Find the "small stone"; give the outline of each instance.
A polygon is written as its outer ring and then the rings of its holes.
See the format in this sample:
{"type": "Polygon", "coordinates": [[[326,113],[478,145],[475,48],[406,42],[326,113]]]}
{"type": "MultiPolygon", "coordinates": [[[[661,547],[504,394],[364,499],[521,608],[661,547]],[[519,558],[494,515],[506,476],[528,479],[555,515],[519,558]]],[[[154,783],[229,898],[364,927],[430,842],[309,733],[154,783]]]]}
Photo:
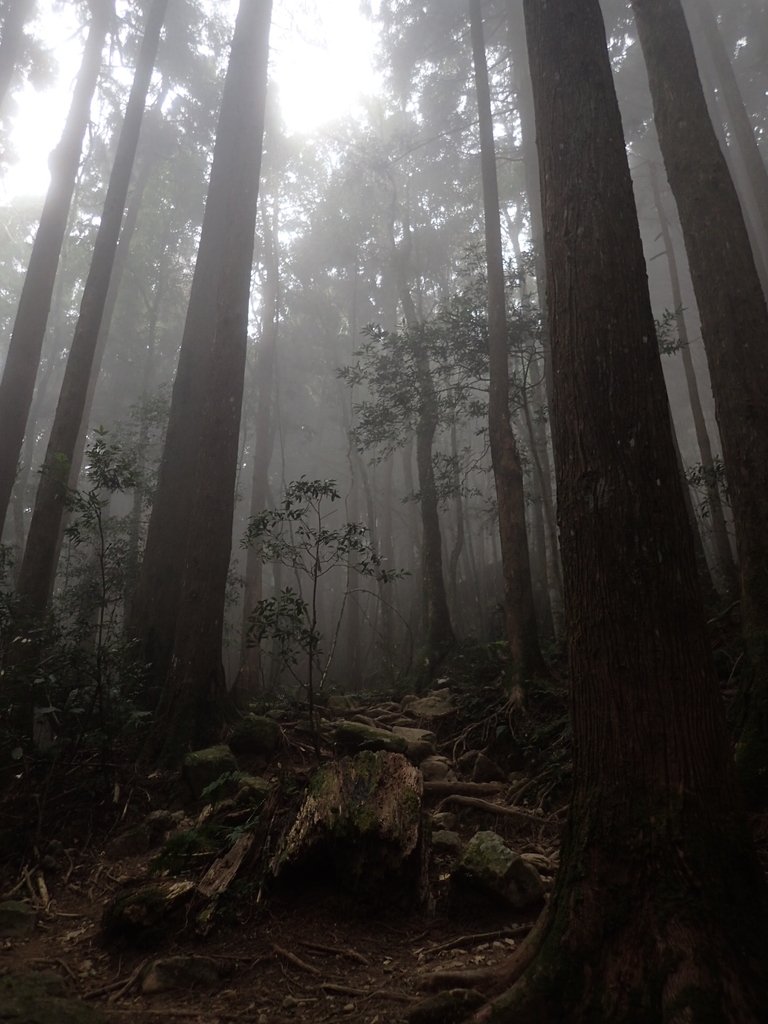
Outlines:
{"type": "Polygon", "coordinates": [[[432,827],[436,831],[445,830],[454,831],[458,820],[457,815],[452,812],[444,811],[434,813],[431,818],[432,827]]]}
{"type": "Polygon", "coordinates": [[[201,799],[204,790],[225,775],[232,774],[238,770],[238,763],[229,746],[223,744],[192,752],[185,757],[182,767],[182,776],[189,786],[195,799],[201,799]]]}
{"type": "Polygon", "coordinates": [[[0,902],[0,937],[14,936],[18,937],[28,935],[34,931],[37,919],[37,913],[33,907],[23,901],[8,900],[0,902]]]}
{"type": "Polygon", "coordinates": [[[211,987],[218,983],[226,971],[226,966],[205,956],[188,956],[180,955],[156,960],[150,964],[143,976],[141,984],[142,992],[150,995],[176,989],[186,989],[194,986],[211,987]]]}
{"type": "Polygon", "coordinates": [[[509,848],[500,836],[490,830],[478,833],[470,840],[452,877],[454,881],[476,887],[492,897],[503,901],[515,909],[523,909],[540,902],[544,894],[542,880],[534,867],[524,861],[520,855],[509,848]]]}
{"type": "Polygon", "coordinates": [[[427,757],[421,764],[421,771],[425,782],[436,781],[453,781],[456,777],[453,771],[451,763],[446,757],[439,755],[427,757]]]}

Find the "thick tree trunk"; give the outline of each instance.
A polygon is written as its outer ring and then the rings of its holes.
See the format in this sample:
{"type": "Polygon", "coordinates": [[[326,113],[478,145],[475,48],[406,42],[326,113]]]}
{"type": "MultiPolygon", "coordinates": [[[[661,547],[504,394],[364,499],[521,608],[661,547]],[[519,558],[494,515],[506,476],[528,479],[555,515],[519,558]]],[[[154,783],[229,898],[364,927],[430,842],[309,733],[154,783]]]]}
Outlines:
{"type": "Polygon", "coordinates": [[[535,612],[526,529],[523,473],[517,442],[510,419],[509,399],[508,337],[495,150],[481,5],[480,0],[469,0],[474,69],[479,118],[488,290],[489,406],[489,437],[497,500],[504,586],[506,636],[510,658],[509,683],[511,687],[524,689],[525,684],[532,676],[547,675],[547,670],[540,650],[535,612]]]}
{"type": "Polygon", "coordinates": [[[21,294],[0,388],[0,533],[5,520],[31,406],[56,275],[92,100],[100,71],[101,55],[113,10],[112,0],[93,0],[90,29],[64,130],[59,143],[50,158],[51,182],[47,193],[21,294]]]}
{"type": "Polygon", "coordinates": [[[690,349],[690,342],[684,310],[678,268],[671,231],[662,196],[657,169],[653,163],[648,163],[652,189],[668,265],[674,312],[684,370],[696,437],[705,478],[705,484],[720,587],[731,600],[738,592],[738,575],[728,537],[719,489],[715,478],[713,454],[700,397],[690,349]]]}
{"type": "Polygon", "coordinates": [[[737,794],[698,588],[651,309],[631,183],[598,0],[525,0],[541,160],[555,389],[553,414],[572,690],[574,792],[556,888],[538,927],[509,966],[507,982],[524,972],[503,996],[477,1013],[475,1021],[585,1024],[594,1021],[628,1024],[711,1020],[755,1024],[763,1018],[768,992],[765,961],[768,897],[737,794]]]}
{"type": "Polygon", "coordinates": [[[137,61],[136,70],[118,142],[106,197],[95,241],[91,264],[84,288],[78,320],[68,358],[39,484],[19,579],[19,592],[29,613],[41,614],[52,596],[58,555],[61,524],[64,515],[68,481],[87,400],[90,379],[113,266],[148,92],[168,0],[155,0],[149,14],[137,61]]]}
{"type": "MultiPolygon", "coordinates": [[[[191,294],[185,331],[208,332],[195,338],[200,350],[202,381],[197,382],[199,424],[185,443],[195,450],[193,481],[186,481],[188,529],[177,540],[185,543],[180,600],[173,616],[174,632],[171,664],[163,690],[147,754],[155,761],[172,764],[188,749],[216,739],[226,707],[221,653],[227,577],[230,559],[248,323],[249,299],[266,98],[271,0],[241,0],[222,100],[203,231],[214,231],[216,239],[227,239],[214,274],[212,316],[191,326],[190,319],[200,309],[195,295],[191,294]]],[[[207,249],[202,235],[195,280],[208,297],[210,282],[201,283],[197,271],[207,249]]],[[[175,454],[166,450],[165,462],[175,454]]]]}
{"type": "Polygon", "coordinates": [[[710,121],[680,0],[631,0],[646,61],[658,135],[670,184],[678,206],[708,359],[733,512],[741,585],[741,606],[744,635],[748,650],[747,716],[738,756],[743,778],[754,799],[768,798],[768,532],[765,528],[765,498],[768,488],[768,311],[736,191],[710,121]],[[716,287],[724,266],[728,266],[728,287],[716,287]]]}

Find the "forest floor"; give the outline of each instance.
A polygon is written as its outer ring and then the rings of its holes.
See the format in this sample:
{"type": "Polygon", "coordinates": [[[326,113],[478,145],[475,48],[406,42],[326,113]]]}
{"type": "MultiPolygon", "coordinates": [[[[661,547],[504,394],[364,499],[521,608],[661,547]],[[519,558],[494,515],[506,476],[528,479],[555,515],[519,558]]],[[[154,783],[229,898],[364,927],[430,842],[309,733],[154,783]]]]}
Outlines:
{"type": "MultiPolygon", "coordinates": [[[[321,871],[264,894],[255,869],[249,878],[247,861],[218,901],[214,926],[202,929],[173,914],[150,945],[105,942],[102,914],[117,894],[139,887],[157,874],[157,848],[133,850],[132,843],[151,811],[175,811],[175,831],[196,828],[211,810],[191,801],[177,777],[155,775],[114,782],[111,817],[60,802],[55,838],[39,842],[0,882],[0,900],[24,901],[35,913],[28,929],[0,939],[0,1011],[4,1011],[2,979],[49,972],[69,1002],[56,1019],[33,1002],[32,1012],[0,1017],[25,1024],[85,1024],[172,1020],[201,1024],[246,1020],[252,1024],[320,1024],[349,1021],[365,1024],[401,1024],[428,993],[431,974],[492,966],[509,955],[531,927],[544,903],[517,912],[478,892],[461,890],[452,874],[457,852],[434,847],[429,860],[430,907],[399,906],[395,893],[381,892],[374,907],[350,897],[343,880],[321,871]],[[166,972],[158,976],[152,969],[159,960],[166,972]]],[[[442,790],[424,795],[424,809],[439,830],[447,827],[465,843],[479,830],[493,830],[540,872],[546,899],[554,877],[567,788],[567,733],[562,692],[539,695],[539,713],[522,717],[506,705],[500,687],[491,685],[471,696],[454,695],[453,713],[430,722],[398,709],[396,701],[357,700],[343,714],[368,723],[404,722],[432,729],[438,758],[448,766],[442,790]],[[501,770],[499,780],[467,803],[447,797],[452,782],[465,798],[475,787],[466,770],[478,748],[501,770]],[[547,747],[546,757],[531,755],[547,747]]],[[[293,808],[284,808],[286,822],[294,813],[312,766],[312,745],[295,722],[284,721],[280,772],[300,780],[293,808]]],[[[197,850],[171,876],[199,880],[217,855],[197,850]]],[[[754,819],[762,852],[768,850],[768,817],[754,819]]],[[[267,779],[276,765],[266,764],[260,774],[267,779]]],[[[262,832],[262,847],[274,841],[262,832]]]]}

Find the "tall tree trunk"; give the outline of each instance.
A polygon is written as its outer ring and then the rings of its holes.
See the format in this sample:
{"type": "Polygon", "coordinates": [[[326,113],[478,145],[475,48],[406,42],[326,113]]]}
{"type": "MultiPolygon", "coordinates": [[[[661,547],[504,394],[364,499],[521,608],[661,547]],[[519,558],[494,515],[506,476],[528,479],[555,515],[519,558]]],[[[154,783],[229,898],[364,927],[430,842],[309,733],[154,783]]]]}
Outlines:
{"type": "MultiPolygon", "coordinates": [[[[255,423],[252,460],[250,516],[255,516],[268,506],[269,468],[272,459],[276,426],[274,404],[277,340],[278,342],[280,292],[278,255],[276,248],[277,206],[275,202],[274,225],[264,233],[269,239],[271,265],[268,270],[263,299],[262,337],[257,350],[256,365],[255,423]]],[[[244,710],[261,687],[261,653],[258,644],[248,645],[248,634],[251,616],[255,607],[263,596],[263,570],[261,549],[257,543],[250,543],[246,554],[240,667],[234,684],[233,697],[237,706],[244,710]]]]}
{"type": "Polygon", "coordinates": [[[672,293],[673,308],[696,437],[705,479],[705,485],[720,585],[728,597],[734,598],[738,590],[738,576],[727,532],[720,494],[714,470],[714,459],[701,401],[690,349],[690,343],[685,316],[678,268],[671,231],[661,191],[658,172],[654,163],[648,163],[654,201],[659,219],[662,239],[665,249],[672,293]]]}
{"type": "Polygon", "coordinates": [[[686,14],[693,35],[698,29],[711,60],[717,82],[718,92],[722,99],[733,144],[739,151],[756,209],[758,222],[756,234],[760,247],[763,265],[768,264],[768,172],[759,148],[756,137],[739,88],[734,69],[716,20],[710,0],[686,0],[685,7],[686,14]]]}
{"type": "Polygon", "coordinates": [[[555,889],[540,922],[505,972],[511,987],[474,1020],[573,1024],[713,1020],[755,1024],[765,1016],[768,895],[738,796],[700,598],[645,275],[645,266],[622,130],[598,0],[525,0],[538,130],[549,273],[548,284],[555,387],[553,415],[572,692],[574,771],[572,802],[555,889]]]}
{"type": "Polygon", "coordinates": [[[0,387],[0,530],[5,520],[31,406],[59,260],[81,155],[83,141],[100,69],[101,55],[113,10],[113,0],[93,0],[91,24],[65,127],[60,140],[50,159],[51,181],[46,197],[23,285],[0,387]]]}
{"type": "Polygon", "coordinates": [[[510,421],[509,400],[508,337],[496,161],[483,25],[481,0],[469,0],[475,82],[479,115],[488,291],[489,403],[489,437],[497,500],[504,585],[505,628],[510,658],[509,684],[522,696],[526,681],[533,676],[547,674],[538,639],[526,528],[523,472],[516,438],[510,421]]]}
{"type": "Polygon", "coordinates": [[[117,145],[114,162],[81,303],[79,316],[70,350],[39,484],[19,579],[19,592],[29,612],[37,615],[44,610],[52,594],[56,571],[61,523],[64,515],[68,481],[87,400],[90,379],[125,207],[148,92],[168,0],[155,0],[149,13],[138,57],[134,79],[117,145]]]}
{"type": "Polygon", "coordinates": [[[680,0],[631,0],[648,73],[658,135],[669,180],[680,216],[708,359],[733,512],[741,585],[741,610],[749,671],[744,673],[743,695],[747,704],[746,721],[739,745],[738,758],[743,780],[754,799],[768,798],[768,532],[765,528],[765,501],[768,487],[768,312],[737,194],[710,121],[680,0]],[[717,287],[724,266],[728,266],[728,287],[717,287]]]}
{"type": "MultiPolygon", "coordinates": [[[[222,646],[226,585],[230,559],[246,349],[251,275],[264,124],[272,0],[241,0],[222,100],[203,230],[182,345],[196,343],[202,379],[196,382],[198,425],[183,441],[195,454],[192,480],[183,480],[187,528],[174,543],[184,543],[180,600],[175,611],[172,656],[147,753],[156,762],[174,764],[188,748],[216,739],[225,709],[222,646]],[[190,321],[200,311],[199,298],[211,298],[214,308],[201,320],[190,321]],[[201,265],[214,274],[214,282],[202,281],[198,275],[201,265]],[[212,268],[206,260],[216,251],[220,261],[212,268]],[[210,244],[205,237],[206,231],[214,235],[210,244]],[[195,282],[203,296],[195,295],[195,282]]],[[[164,455],[164,468],[177,452],[167,446],[164,455]]],[[[166,504],[165,513],[181,511],[166,504]]],[[[173,403],[182,396],[174,389],[173,403]]]]}
{"type": "Polygon", "coordinates": [[[455,643],[455,639],[448,606],[443,567],[442,538],[439,517],[439,508],[433,461],[433,444],[439,421],[436,391],[428,354],[423,339],[424,327],[408,286],[407,263],[412,243],[411,229],[406,216],[403,227],[405,249],[397,248],[394,235],[394,225],[390,222],[390,242],[401,307],[413,343],[416,383],[419,399],[418,419],[415,432],[416,454],[422,532],[420,565],[423,603],[425,644],[424,659],[425,676],[429,677],[445,655],[455,643]]]}
{"type": "Polygon", "coordinates": [[[208,363],[218,317],[217,305],[221,269],[229,253],[228,225],[238,216],[229,209],[239,198],[230,194],[227,182],[236,179],[238,154],[229,141],[225,145],[217,135],[213,160],[217,172],[215,181],[212,171],[173,391],[168,425],[140,576],[129,612],[128,632],[141,641],[144,660],[151,666],[150,688],[159,686],[169,668],[186,554],[189,516],[196,484],[196,446],[192,440],[199,434],[200,414],[208,384],[208,363]]]}
{"type": "Polygon", "coordinates": [[[2,20],[2,28],[0,38],[0,114],[7,97],[14,72],[22,55],[24,38],[24,28],[34,12],[35,0],[7,0],[2,20]]]}

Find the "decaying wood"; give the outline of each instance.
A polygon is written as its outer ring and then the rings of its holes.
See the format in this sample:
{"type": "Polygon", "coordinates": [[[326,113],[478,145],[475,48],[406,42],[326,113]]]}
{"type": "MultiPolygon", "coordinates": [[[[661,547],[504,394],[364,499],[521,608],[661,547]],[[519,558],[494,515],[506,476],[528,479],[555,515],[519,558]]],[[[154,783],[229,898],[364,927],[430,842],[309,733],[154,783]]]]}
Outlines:
{"type": "Polygon", "coordinates": [[[229,851],[213,863],[198,884],[198,890],[204,897],[209,898],[221,895],[229,886],[236,876],[254,842],[254,835],[249,832],[239,837],[229,851]]]}

